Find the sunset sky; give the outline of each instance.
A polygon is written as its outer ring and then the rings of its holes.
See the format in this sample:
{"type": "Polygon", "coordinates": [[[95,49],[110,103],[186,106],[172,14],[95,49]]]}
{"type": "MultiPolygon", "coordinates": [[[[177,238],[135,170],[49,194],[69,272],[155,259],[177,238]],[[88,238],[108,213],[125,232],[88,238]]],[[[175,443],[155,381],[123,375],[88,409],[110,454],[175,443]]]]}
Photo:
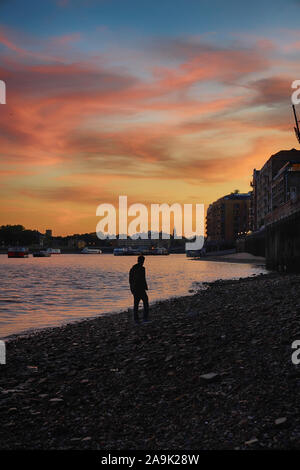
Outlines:
{"type": "Polygon", "coordinates": [[[95,231],[97,222],[96,209],[99,204],[109,202],[117,205],[119,195],[127,195],[130,203],[202,203],[206,205],[236,189],[248,193],[253,168],[260,168],[267,158],[281,149],[299,148],[293,130],[293,117],[291,109],[291,83],[300,77],[300,0],[254,0],[250,2],[213,0],[0,0],[0,79],[5,81],[7,89],[7,105],[0,105],[1,210],[0,224],[22,224],[27,228],[41,230],[52,228],[54,236],[95,231]]]}

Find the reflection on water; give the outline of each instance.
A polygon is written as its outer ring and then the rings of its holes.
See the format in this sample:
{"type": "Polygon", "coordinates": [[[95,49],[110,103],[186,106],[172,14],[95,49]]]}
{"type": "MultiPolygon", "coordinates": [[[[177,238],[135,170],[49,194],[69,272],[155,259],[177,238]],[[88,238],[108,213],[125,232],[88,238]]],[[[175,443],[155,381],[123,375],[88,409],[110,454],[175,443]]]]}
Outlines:
{"type": "MultiPolygon", "coordinates": [[[[0,256],[1,283],[0,288],[0,338],[29,329],[56,325],[83,317],[95,316],[105,312],[118,311],[131,307],[132,299],[128,283],[128,271],[136,261],[135,257],[116,257],[110,254],[96,255],[70,254],[66,255],[53,255],[49,258],[8,259],[4,254],[0,256]]],[[[265,272],[264,268],[253,265],[209,262],[190,260],[183,255],[155,256],[146,257],[145,264],[149,289],[149,302],[169,297],[188,294],[190,290],[199,287],[200,283],[221,279],[245,277],[265,272]]]]}

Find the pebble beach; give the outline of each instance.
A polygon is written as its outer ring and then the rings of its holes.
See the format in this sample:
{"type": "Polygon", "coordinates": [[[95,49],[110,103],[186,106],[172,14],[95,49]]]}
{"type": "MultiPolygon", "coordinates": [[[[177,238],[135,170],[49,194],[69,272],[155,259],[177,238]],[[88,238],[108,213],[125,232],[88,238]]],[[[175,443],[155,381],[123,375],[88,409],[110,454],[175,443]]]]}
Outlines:
{"type": "Polygon", "coordinates": [[[12,449],[181,450],[232,449],[300,449],[300,443],[300,366],[292,363],[292,342],[300,339],[299,317],[300,313],[300,275],[271,273],[243,279],[212,282],[192,295],[160,301],[150,307],[151,323],[134,326],[131,310],[17,336],[6,341],[7,365],[0,365],[0,449],[12,449]]]}

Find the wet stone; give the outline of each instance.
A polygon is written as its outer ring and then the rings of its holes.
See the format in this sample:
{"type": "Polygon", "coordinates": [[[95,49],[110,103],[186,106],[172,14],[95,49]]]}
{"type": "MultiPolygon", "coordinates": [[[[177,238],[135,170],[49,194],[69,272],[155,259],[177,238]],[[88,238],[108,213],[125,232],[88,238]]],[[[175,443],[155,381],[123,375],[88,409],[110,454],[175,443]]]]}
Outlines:
{"type": "Polygon", "coordinates": [[[211,373],[203,374],[199,377],[204,381],[209,382],[212,382],[218,380],[220,376],[219,375],[218,373],[211,372],[211,373]]]}
{"type": "Polygon", "coordinates": [[[287,423],[287,419],[286,417],[282,417],[275,420],[275,425],[278,426],[282,426],[286,424],[287,423]]]}

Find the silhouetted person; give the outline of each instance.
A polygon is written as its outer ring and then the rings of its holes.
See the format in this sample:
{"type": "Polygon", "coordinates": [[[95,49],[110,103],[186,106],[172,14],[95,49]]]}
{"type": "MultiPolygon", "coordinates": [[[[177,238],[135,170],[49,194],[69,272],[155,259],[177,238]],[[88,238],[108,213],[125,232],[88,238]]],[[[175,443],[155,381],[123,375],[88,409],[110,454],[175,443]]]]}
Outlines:
{"type": "Polygon", "coordinates": [[[148,297],[146,291],[148,288],[146,280],[145,269],[143,265],[145,258],[141,254],[138,258],[138,263],[133,266],[130,270],[129,275],[129,279],[130,289],[134,297],[134,322],[139,323],[138,309],[140,300],[144,301],[143,302],[144,310],[144,314],[143,321],[146,322],[148,321],[149,306],[148,301],[148,297]]]}

